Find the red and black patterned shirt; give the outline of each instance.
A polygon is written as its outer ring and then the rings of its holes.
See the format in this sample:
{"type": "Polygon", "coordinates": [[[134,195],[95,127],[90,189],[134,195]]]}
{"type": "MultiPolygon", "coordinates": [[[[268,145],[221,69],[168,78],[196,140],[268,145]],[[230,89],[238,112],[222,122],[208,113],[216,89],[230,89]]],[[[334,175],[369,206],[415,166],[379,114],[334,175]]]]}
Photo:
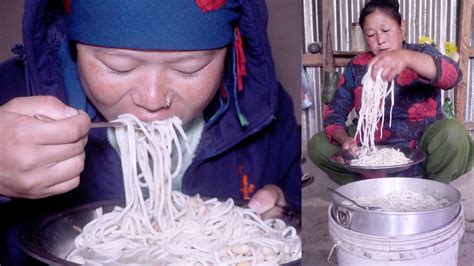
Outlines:
{"type": "MultiPolygon", "coordinates": [[[[404,49],[420,52],[430,55],[434,60],[436,67],[436,77],[430,81],[421,77],[415,72],[408,68],[401,72],[394,80],[394,96],[395,100],[392,115],[391,128],[389,124],[391,100],[389,95],[385,101],[385,119],[382,135],[380,139],[380,132],[376,132],[376,144],[403,147],[419,148],[421,138],[425,129],[436,121],[443,118],[440,89],[448,90],[454,87],[462,78],[462,74],[457,63],[448,57],[444,56],[432,46],[425,44],[405,44],[404,49]]],[[[330,144],[335,142],[332,136],[337,128],[346,128],[347,115],[354,109],[357,113],[361,109],[362,79],[367,71],[369,62],[374,56],[370,51],[355,56],[347,65],[332,99],[324,113],[323,125],[330,144]]]]}

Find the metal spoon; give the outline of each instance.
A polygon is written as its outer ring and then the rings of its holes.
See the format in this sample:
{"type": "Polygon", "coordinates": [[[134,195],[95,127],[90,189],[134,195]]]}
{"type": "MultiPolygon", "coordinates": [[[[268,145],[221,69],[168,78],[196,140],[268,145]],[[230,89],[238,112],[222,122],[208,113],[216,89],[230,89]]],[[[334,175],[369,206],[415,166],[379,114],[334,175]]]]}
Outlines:
{"type": "MultiPolygon", "coordinates": [[[[91,123],[91,128],[97,128],[110,127],[114,127],[123,126],[125,125],[119,122],[100,122],[98,123],[91,123]]],[[[39,114],[35,114],[34,117],[39,120],[48,122],[55,121],[54,119],[44,115],[39,114]]]]}
{"type": "Polygon", "coordinates": [[[359,204],[354,200],[346,196],[339,192],[334,189],[328,187],[327,189],[336,194],[342,197],[351,202],[355,205],[363,209],[370,210],[378,210],[382,208],[380,207],[364,206],[359,204]]]}

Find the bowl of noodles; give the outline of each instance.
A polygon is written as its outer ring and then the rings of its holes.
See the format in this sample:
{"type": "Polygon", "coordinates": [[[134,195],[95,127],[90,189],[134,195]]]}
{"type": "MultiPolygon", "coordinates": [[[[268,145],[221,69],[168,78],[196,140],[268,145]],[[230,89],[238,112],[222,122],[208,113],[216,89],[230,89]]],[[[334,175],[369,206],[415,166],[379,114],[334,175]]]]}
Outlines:
{"type": "Polygon", "coordinates": [[[174,117],[161,121],[143,122],[130,113],[119,116],[116,122],[122,123],[124,127],[118,127],[114,130],[121,158],[125,196],[124,202],[100,202],[77,207],[45,218],[26,226],[20,235],[22,246],[29,255],[48,264],[129,265],[215,265],[298,264],[301,258],[301,240],[296,227],[291,225],[294,221],[285,221],[283,217],[295,218],[298,211],[288,212],[286,207],[277,206],[268,212],[273,218],[267,218],[267,213],[260,215],[236,202],[232,199],[202,198],[198,195],[190,196],[172,189],[173,179],[179,175],[183,162],[183,153],[190,152],[188,140],[179,118],[174,117]],[[277,217],[280,211],[283,216],[277,217]]]}
{"type": "Polygon", "coordinates": [[[331,161],[353,172],[358,173],[366,177],[384,177],[389,174],[404,171],[415,165],[423,162],[426,157],[422,152],[416,149],[406,148],[407,147],[394,148],[390,146],[381,145],[375,147],[375,149],[370,152],[362,152],[357,156],[348,150],[341,149],[335,153],[330,157],[331,161]]]}
{"type": "MultiPolygon", "coordinates": [[[[194,261],[192,249],[187,250],[187,255],[177,256],[172,252],[160,259],[155,260],[150,258],[143,260],[144,254],[149,253],[150,257],[157,258],[156,253],[160,253],[160,247],[151,248],[147,251],[137,251],[137,254],[116,260],[107,259],[100,255],[86,249],[78,250],[75,242],[79,241],[78,237],[89,223],[95,219],[125,206],[124,201],[112,201],[94,202],[60,212],[52,215],[48,215],[37,220],[23,224],[19,234],[20,243],[24,251],[35,260],[51,265],[79,265],[83,264],[92,265],[167,265],[172,264],[181,265],[185,263],[195,265],[212,265],[216,261],[210,262],[209,257],[194,261]],[[94,263],[89,260],[82,261],[79,257],[97,260],[94,263]]],[[[299,236],[299,231],[301,227],[301,213],[297,211],[291,212],[275,207],[271,212],[272,218],[266,219],[263,225],[258,225],[259,219],[247,219],[246,224],[255,222],[253,232],[254,236],[250,236],[246,241],[244,235],[240,239],[232,239],[222,246],[215,254],[220,254],[221,250],[227,254],[234,254],[234,258],[248,256],[241,261],[252,264],[251,252],[262,253],[262,257],[278,255],[274,252],[279,241],[287,251],[295,253],[281,263],[283,265],[301,265],[301,242],[299,236]],[[279,234],[287,235],[286,240],[274,236],[279,234]],[[298,237],[290,236],[296,232],[298,233],[298,237]],[[257,252],[257,245],[263,246],[257,252]],[[262,231],[258,235],[257,231],[262,231]],[[286,228],[287,232],[283,232],[286,228]]],[[[199,241],[200,236],[193,234],[192,224],[188,224],[188,239],[199,241]]],[[[179,249],[172,245],[174,237],[170,235],[166,240],[167,249],[179,249]]],[[[104,244],[105,249],[114,250],[113,243],[104,244]]],[[[202,239],[201,244],[204,248],[209,247],[209,243],[202,239]]],[[[222,201],[218,203],[227,204],[232,200],[222,201]]],[[[233,208],[248,210],[247,208],[234,206],[233,208]]],[[[223,221],[223,224],[232,224],[232,221],[223,221]]],[[[132,246],[135,242],[131,241],[125,246],[132,246]]],[[[245,223],[239,225],[244,232],[245,223]]],[[[211,203],[217,199],[210,199],[211,203]]],[[[167,253],[161,252],[162,256],[167,253]]],[[[236,227],[231,230],[236,231],[236,227]]],[[[225,255],[220,257],[224,259],[225,255]]]]}

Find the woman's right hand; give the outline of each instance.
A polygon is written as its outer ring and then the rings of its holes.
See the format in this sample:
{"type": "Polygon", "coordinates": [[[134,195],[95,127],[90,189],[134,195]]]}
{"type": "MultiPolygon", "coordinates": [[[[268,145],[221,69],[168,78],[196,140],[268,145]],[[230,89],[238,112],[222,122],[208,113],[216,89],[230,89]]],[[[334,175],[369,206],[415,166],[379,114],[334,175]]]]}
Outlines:
{"type": "Polygon", "coordinates": [[[22,97],[13,99],[0,107],[0,195],[17,198],[26,198],[33,199],[46,197],[67,192],[78,186],[80,173],[83,171],[85,155],[84,148],[87,142],[88,132],[90,128],[90,120],[87,114],[67,106],[55,97],[47,96],[35,96],[33,97],[22,97]],[[41,121],[33,117],[36,113],[56,120],[49,122],[41,121]]]}

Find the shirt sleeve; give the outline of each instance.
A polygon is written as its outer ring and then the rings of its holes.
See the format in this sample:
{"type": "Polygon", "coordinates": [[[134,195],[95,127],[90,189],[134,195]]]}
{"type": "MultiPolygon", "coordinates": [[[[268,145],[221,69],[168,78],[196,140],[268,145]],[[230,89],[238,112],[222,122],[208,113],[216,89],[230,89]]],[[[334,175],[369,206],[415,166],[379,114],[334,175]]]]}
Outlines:
{"type": "Polygon", "coordinates": [[[456,62],[450,58],[441,54],[437,49],[432,46],[427,44],[419,45],[418,51],[429,55],[433,58],[436,68],[436,73],[434,78],[430,82],[431,85],[439,89],[448,90],[452,88],[458,84],[462,78],[462,72],[456,62]]]}
{"type": "Polygon", "coordinates": [[[356,86],[354,77],[353,76],[353,65],[351,60],[346,67],[340,79],[332,99],[327,108],[325,108],[323,116],[323,126],[324,126],[326,135],[330,143],[334,144],[338,142],[336,142],[333,137],[335,130],[341,128],[347,130],[346,125],[346,121],[347,117],[350,112],[354,107],[354,91],[356,86]]]}

